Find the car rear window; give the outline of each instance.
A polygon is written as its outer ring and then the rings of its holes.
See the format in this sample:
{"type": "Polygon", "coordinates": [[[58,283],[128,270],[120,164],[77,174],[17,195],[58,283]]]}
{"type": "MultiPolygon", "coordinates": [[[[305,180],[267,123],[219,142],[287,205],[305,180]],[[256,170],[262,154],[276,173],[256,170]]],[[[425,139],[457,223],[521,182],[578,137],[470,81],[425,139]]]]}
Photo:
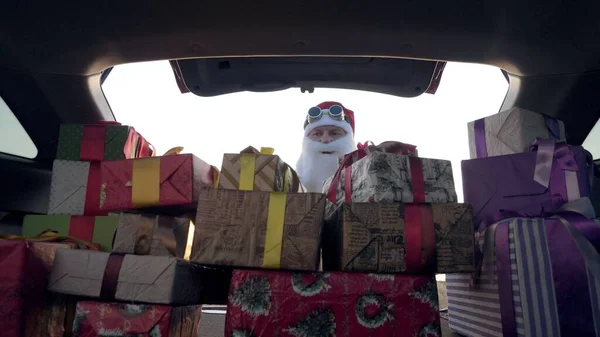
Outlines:
{"type": "Polygon", "coordinates": [[[0,152],[21,157],[33,159],[37,156],[38,152],[37,148],[17,118],[2,98],[0,96],[0,152]]]}
{"type": "Polygon", "coordinates": [[[582,145],[584,148],[590,152],[595,160],[600,159],[600,119],[592,129],[586,138],[582,145]]]}

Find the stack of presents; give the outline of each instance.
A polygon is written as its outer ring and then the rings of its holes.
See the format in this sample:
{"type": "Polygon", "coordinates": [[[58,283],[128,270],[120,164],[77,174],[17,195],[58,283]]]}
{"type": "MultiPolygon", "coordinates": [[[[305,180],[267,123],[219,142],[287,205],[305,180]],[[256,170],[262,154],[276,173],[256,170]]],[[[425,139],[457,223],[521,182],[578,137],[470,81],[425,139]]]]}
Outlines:
{"type": "Polygon", "coordinates": [[[436,274],[447,274],[451,327],[468,336],[506,335],[545,336],[555,335],[600,336],[600,259],[594,245],[600,244],[600,229],[589,203],[591,157],[582,147],[565,145],[563,124],[526,110],[514,109],[473,123],[470,129],[473,159],[463,161],[465,203],[458,203],[450,161],[418,157],[416,147],[398,142],[361,145],[358,150],[345,156],[337,172],[325,182],[322,193],[306,193],[293,169],[269,148],[247,148],[236,154],[224,154],[220,170],[177,147],[160,157],[135,129],[115,123],[62,126],[53,171],[48,215],[26,215],[22,236],[1,236],[0,262],[5,272],[0,275],[0,304],[2,337],[33,336],[195,337],[201,333],[202,304],[227,304],[225,336],[245,337],[272,336],[316,337],[335,336],[441,336],[436,274]]]}

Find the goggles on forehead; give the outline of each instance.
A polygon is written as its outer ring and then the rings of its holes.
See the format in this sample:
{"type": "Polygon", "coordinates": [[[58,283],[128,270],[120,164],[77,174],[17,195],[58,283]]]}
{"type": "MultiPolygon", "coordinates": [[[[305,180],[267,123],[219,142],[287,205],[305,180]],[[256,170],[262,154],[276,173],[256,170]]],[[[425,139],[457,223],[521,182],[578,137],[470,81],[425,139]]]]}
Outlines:
{"type": "Polygon", "coordinates": [[[307,119],[307,124],[314,122],[322,118],[323,114],[327,114],[333,119],[341,121],[343,120],[347,121],[346,115],[345,115],[343,107],[339,105],[333,105],[327,109],[322,109],[317,106],[313,107],[308,110],[307,119]]]}

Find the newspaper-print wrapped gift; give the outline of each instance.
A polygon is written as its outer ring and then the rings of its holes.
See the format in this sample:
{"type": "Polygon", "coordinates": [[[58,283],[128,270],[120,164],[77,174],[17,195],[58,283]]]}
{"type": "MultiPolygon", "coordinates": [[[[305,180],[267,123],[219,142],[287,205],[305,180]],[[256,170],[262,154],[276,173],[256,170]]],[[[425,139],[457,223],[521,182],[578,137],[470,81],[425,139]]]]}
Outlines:
{"type": "Polygon", "coordinates": [[[598,250],[600,246],[600,220],[592,219],[573,211],[577,209],[570,206],[564,208],[566,212],[561,211],[543,218],[517,217],[499,221],[484,228],[477,234],[481,255],[481,269],[476,275],[450,274],[446,275],[449,306],[450,325],[453,330],[465,336],[530,336],[534,337],[559,336],[600,336],[600,270],[598,250]]]}
{"type": "Polygon", "coordinates": [[[261,148],[260,151],[250,146],[236,154],[224,154],[218,188],[251,191],[282,192],[297,192],[301,190],[300,182],[296,172],[278,156],[273,154],[274,150],[271,148],[261,148]]]}
{"type": "Polygon", "coordinates": [[[470,158],[478,158],[526,152],[533,141],[537,138],[550,139],[554,139],[558,141],[565,141],[565,130],[564,123],[548,116],[520,108],[515,107],[511,109],[468,123],[468,130],[470,158]]]}
{"type": "Polygon", "coordinates": [[[201,264],[297,270],[316,270],[318,263],[325,196],[319,193],[292,193],[230,190],[222,189],[203,189],[200,194],[198,205],[194,240],[190,260],[201,264]]]}
{"type": "Polygon", "coordinates": [[[160,304],[176,304],[181,305],[196,304],[200,302],[202,294],[202,268],[170,256],[147,256],[112,254],[103,252],[60,249],[56,252],[55,261],[48,284],[48,290],[55,292],[72,295],[99,298],[106,301],[118,300],[160,304]]]}
{"type": "Polygon", "coordinates": [[[471,272],[475,271],[475,249],[473,237],[472,210],[469,204],[415,204],[393,203],[386,204],[370,203],[344,203],[326,222],[324,229],[323,261],[325,270],[422,274],[457,272],[458,273],[471,272]]]}
{"type": "Polygon", "coordinates": [[[119,253],[140,255],[173,256],[184,259],[190,229],[193,227],[190,220],[186,218],[181,218],[162,215],[122,213],[118,215],[118,226],[114,240],[113,251],[119,253]]]}
{"type": "Polygon", "coordinates": [[[451,162],[446,160],[430,159],[375,151],[348,166],[343,163],[337,173],[325,182],[323,190],[327,195],[326,216],[330,216],[342,202],[393,202],[416,203],[453,203],[457,201],[451,162]]]}

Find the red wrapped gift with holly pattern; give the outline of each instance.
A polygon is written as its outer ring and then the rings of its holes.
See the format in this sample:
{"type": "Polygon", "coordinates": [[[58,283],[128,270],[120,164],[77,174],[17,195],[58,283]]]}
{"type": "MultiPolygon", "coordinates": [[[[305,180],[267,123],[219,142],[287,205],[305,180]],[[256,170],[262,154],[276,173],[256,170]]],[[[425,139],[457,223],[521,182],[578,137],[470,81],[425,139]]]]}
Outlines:
{"type": "Polygon", "coordinates": [[[134,336],[137,337],[165,337],[169,336],[170,323],[172,307],[163,305],[150,305],[146,304],[140,305],[135,304],[113,303],[106,303],[90,301],[77,302],[73,328],[73,337],[98,337],[103,336],[126,337],[134,336]]]}
{"type": "Polygon", "coordinates": [[[410,336],[429,337],[441,335],[436,282],[434,276],[416,276],[384,274],[332,273],[302,273],[267,271],[237,270],[233,273],[228,302],[225,335],[251,337],[270,336],[317,337],[342,336],[355,337],[406,337],[410,336]]]}

